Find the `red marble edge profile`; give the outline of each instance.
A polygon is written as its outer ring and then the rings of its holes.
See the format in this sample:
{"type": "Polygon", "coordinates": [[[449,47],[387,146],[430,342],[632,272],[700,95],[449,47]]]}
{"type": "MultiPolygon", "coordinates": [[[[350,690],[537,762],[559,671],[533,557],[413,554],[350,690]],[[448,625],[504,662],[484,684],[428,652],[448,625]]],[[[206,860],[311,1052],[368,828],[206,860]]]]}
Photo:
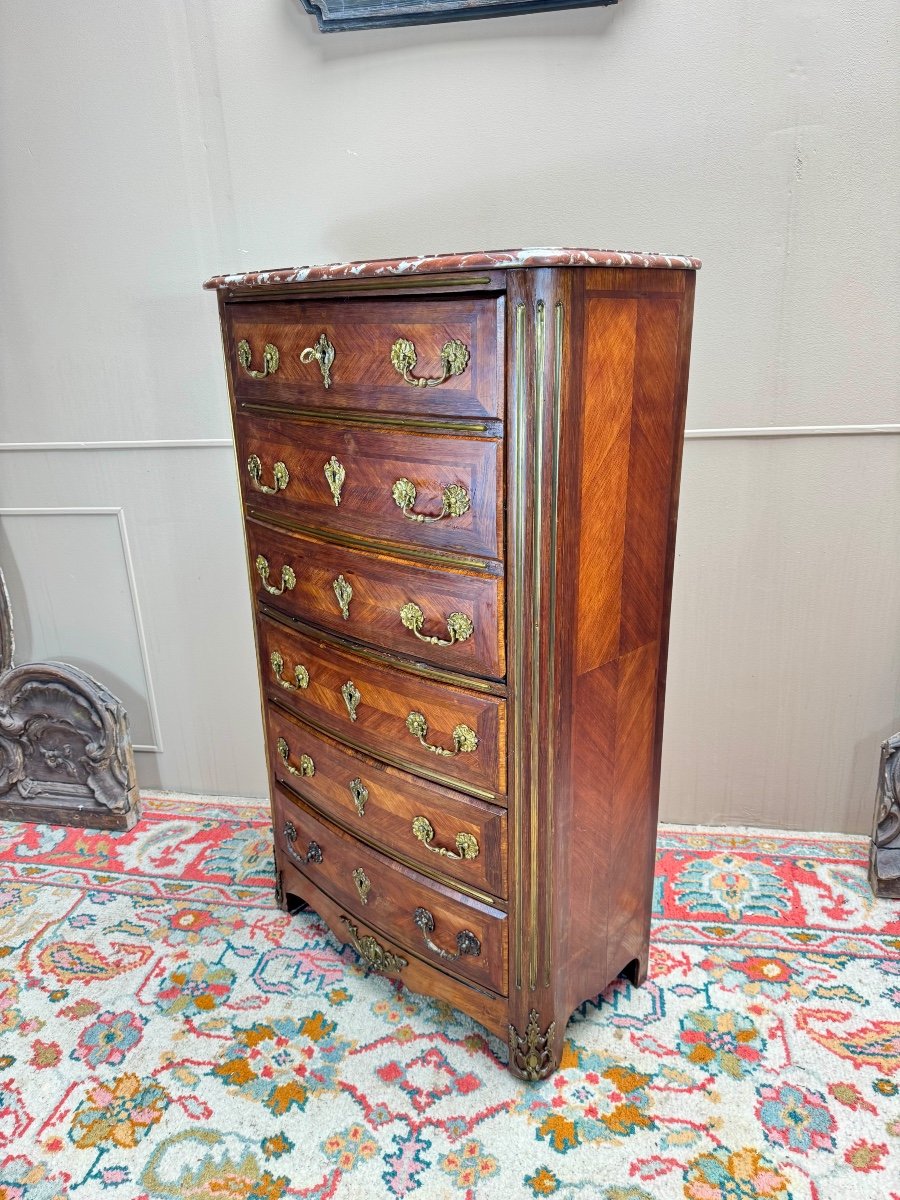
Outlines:
{"type": "Polygon", "coordinates": [[[419,274],[526,267],[633,267],[661,269],[698,270],[701,266],[700,259],[679,255],[666,255],[654,252],[625,252],[594,249],[548,247],[433,255],[317,265],[220,275],[210,278],[203,286],[207,289],[245,288],[340,279],[390,277],[419,274]]]}

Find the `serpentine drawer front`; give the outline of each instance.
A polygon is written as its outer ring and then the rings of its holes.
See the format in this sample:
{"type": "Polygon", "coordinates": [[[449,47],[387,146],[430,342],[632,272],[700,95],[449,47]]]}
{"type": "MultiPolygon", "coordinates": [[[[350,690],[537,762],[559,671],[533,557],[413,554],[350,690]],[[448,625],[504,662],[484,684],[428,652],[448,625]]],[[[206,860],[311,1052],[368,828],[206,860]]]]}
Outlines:
{"type": "Polygon", "coordinates": [[[460,1008],[506,1041],[511,1072],[529,1081],[548,1077],[559,1063],[568,1015],[623,972],[638,986],[647,972],[674,538],[697,260],[592,250],[536,249],[324,266],[216,277],[206,286],[217,289],[246,529],[275,833],[276,899],[284,909],[306,900],[369,967],[460,1008]]]}
{"type": "Polygon", "coordinates": [[[229,307],[227,346],[236,394],[244,401],[259,405],[279,405],[334,410],[348,408],[373,412],[486,417],[502,416],[503,384],[502,299],[482,297],[447,297],[422,301],[321,301],[236,304],[229,307]]]}
{"type": "Polygon", "coordinates": [[[506,895],[506,813],[503,809],[425,781],[351,749],[297,720],[272,703],[267,710],[267,732],[275,779],[332,820],[366,840],[375,842],[387,853],[396,853],[416,862],[427,872],[440,874],[504,899],[506,895]],[[313,762],[313,773],[303,775],[301,759],[305,753],[313,762]]]}
{"type": "Polygon", "coordinates": [[[275,818],[275,836],[289,861],[351,913],[368,922],[421,959],[444,968],[502,994],[506,987],[506,912],[431,880],[361,843],[347,833],[320,819],[300,803],[279,798],[275,818]]]}
{"type": "Polygon", "coordinates": [[[258,625],[263,684],[270,699],[352,746],[441,783],[460,788],[492,801],[506,791],[506,757],[505,748],[506,702],[496,696],[447,685],[343,649],[261,616],[258,625]],[[428,729],[421,731],[421,722],[409,719],[414,715],[422,716],[428,729]],[[303,669],[298,681],[297,668],[303,669]]]}
{"type": "Polygon", "coordinates": [[[345,424],[323,425],[314,422],[241,416],[236,426],[241,483],[248,512],[278,521],[287,522],[352,538],[399,543],[416,556],[437,559],[442,551],[455,556],[503,557],[502,496],[502,440],[383,431],[345,424]]]}
{"type": "Polygon", "coordinates": [[[258,601],[288,614],[317,624],[337,634],[381,647],[457,672],[503,678],[505,663],[500,628],[503,582],[498,576],[428,568],[402,560],[312,540],[269,527],[254,520],[246,523],[250,563],[258,601]]]}

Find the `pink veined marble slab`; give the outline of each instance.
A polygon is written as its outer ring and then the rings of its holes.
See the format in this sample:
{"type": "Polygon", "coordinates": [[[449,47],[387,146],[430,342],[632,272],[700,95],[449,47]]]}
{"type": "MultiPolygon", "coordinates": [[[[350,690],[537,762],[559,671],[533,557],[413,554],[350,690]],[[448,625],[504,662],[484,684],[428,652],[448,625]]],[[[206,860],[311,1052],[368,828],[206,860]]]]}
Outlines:
{"type": "Polygon", "coordinates": [[[344,279],[528,267],[631,267],[665,269],[698,270],[702,264],[699,259],[687,256],[574,248],[535,247],[508,250],[416,256],[404,258],[325,264],[214,276],[203,285],[208,289],[221,289],[344,279]]]}

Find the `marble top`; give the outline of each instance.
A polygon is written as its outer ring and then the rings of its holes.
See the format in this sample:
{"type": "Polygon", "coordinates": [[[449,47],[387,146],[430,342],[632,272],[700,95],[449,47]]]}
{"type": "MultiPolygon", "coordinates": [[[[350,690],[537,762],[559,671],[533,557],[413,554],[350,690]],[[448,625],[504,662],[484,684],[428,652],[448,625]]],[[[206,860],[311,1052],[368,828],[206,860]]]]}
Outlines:
{"type": "Polygon", "coordinates": [[[647,252],[627,252],[578,248],[532,247],[497,251],[480,251],[467,253],[426,255],[401,258],[335,263],[220,275],[212,277],[203,286],[208,289],[251,287],[344,279],[367,278],[527,267],[630,267],[664,269],[698,270],[702,263],[695,257],[647,252]]]}

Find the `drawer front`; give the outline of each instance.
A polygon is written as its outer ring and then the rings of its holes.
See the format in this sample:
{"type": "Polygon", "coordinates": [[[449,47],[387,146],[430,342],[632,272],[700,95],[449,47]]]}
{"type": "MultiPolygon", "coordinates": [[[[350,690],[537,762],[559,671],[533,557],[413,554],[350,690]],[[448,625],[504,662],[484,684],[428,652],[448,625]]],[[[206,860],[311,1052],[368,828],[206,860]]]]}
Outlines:
{"type": "Polygon", "coordinates": [[[399,433],[346,425],[259,418],[243,415],[235,419],[241,482],[247,507],[327,529],[384,541],[502,559],[501,442],[496,440],[399,433]]]}
{"type": "Polygon", "coordinates": [[[386,848],[422,864],[426,868],[505,898],[506,816],[504,810],[421,780],[355,752],[269,705],[267,719],[270,758],[275,779],[325,814],[386,848]],[[313,774],[295,775],[286,764],[300,765],[304,753],[312,760],[313,774]]]}
{"type": "MultiPolygon", "coordinates": [[[[412,673],[375,663],[260,616],[258,621],[261,676],[268,696],[345,742],[389,762],[489,798],[506,792],[505,702],[498,698],[426,680],[412,673]],[[411,714],[421,714],[428,728],[424,734],[411,731],[408,722],[411,714]],[[472,731],[478,744],[473,747],[471,739],[454,733],[460,726],[472,731]],[[430,751],[423,742],[449,752],[430,751]]],[[[412,721],[413,730],[419,731],[421,723],[412,721]]]]}
{"type": "Polygon", "coordinates": [[[460,975],[503,995],[506,991],[507,965],[507,920],[505,912],[480,903],[428,879],[360,843],[345,832],[318,819],[304,807],[275,792],[275,841],[281,856],[354,915],[371,924],[399,944],[427,962],[460,975]]]}
{"type": "Polygon", "coordinates": [[[376,412],[500,418],[503,392],[502,299],[497,297],[458,297],[423,300],[320,301],[314,300],[227,304],[226,345],[237,399],[253,403],[286,405],[304,408],[355,409],[376,412]]]}
{"type": "Polygon", "coordinates": [[[342,636],[401,653],[413,659],[474,675],[502,678],[505,670],[500,629],[501,581],[494,576],[467,574],[417,566],[381,555],[339,547],[283,532],[249,521],[247,527],[251,572],[258,600],[288,614],[330,630],[342,636]]]}

